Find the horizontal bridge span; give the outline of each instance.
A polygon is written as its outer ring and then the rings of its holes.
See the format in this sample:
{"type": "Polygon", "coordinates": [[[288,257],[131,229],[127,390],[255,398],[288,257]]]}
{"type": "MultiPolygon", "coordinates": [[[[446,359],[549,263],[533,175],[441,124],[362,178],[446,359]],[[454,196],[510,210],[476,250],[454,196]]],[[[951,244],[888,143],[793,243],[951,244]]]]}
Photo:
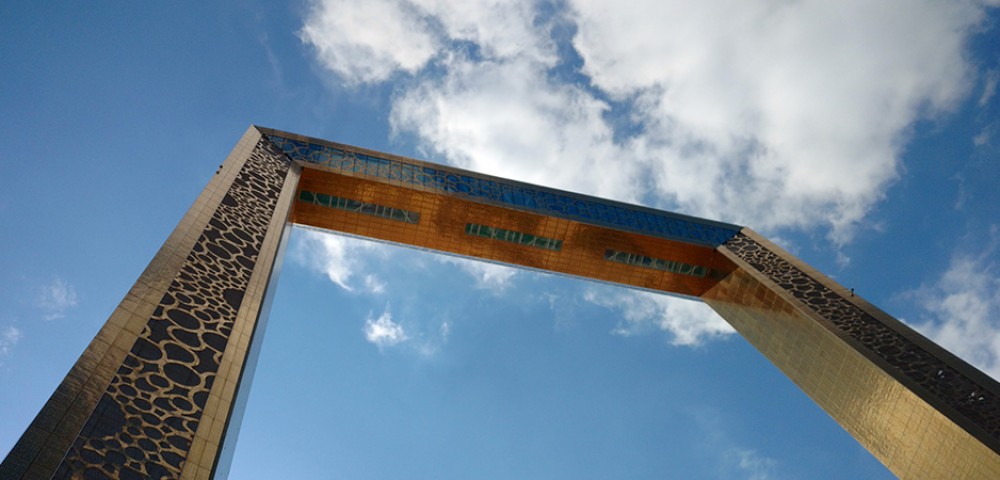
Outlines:
{"type": "Polygon", "coordinates": [[[303,169],[290,221],[303,225],[463,256],[687,296],[700,296],[736,267],[713,247],[655,237],[497,205],[477,202],[464,197],[434,190],[420,190],[359,177],[349,176],[325,167],[307,164],[303,169]],[[659,268],[659,262],[622,262],[615,256],[609,256],[607,251],[626,252],[635,258],[663,259],[665,267],[659,268]],[[683,264],[691,268],[665,268],[683,264]],[[356,205],[354,209],[341,208],[347,204],[356,205]]]}

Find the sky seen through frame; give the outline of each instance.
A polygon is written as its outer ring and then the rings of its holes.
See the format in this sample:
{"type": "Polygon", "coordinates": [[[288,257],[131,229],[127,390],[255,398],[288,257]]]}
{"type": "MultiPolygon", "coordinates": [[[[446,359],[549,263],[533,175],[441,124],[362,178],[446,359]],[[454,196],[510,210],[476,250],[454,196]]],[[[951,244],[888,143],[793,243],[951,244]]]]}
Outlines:
{"type": "MultiPolygon", "coordinates": [[[[998,2],[770,2],[566,2],[319,1],[282,4],[247,0],[206,5],[54,5],[14,1],[0,6],[0,122],[10,140],[0,163],[0,451],[7,452],[250,123],[533,183],[750,226],[996,378],[1000,373],[1000,136],[998,2]]],[[[296,229],[287,253],[230,478],[892,478],[891,474],[716,316],[701,305],[683,300],[296,229]]]]}

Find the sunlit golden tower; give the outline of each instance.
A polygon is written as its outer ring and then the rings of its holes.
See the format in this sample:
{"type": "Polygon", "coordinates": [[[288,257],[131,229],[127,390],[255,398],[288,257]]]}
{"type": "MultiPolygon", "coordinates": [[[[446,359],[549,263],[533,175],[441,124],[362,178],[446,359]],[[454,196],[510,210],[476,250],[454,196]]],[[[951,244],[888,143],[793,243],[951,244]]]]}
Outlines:
{"type": "Polygon", "coordinates": [[[747,228],[546,188],[263,128],[251,127],[0,466],[0,479],[101,478],[170,478],[203,479],[225,476],[256,359],[281,256],[291,225],[299,224],[422,248],[696,298],[707,303],[892,471],[903,478],[1000,478],[1000,384],[747,228]]]}

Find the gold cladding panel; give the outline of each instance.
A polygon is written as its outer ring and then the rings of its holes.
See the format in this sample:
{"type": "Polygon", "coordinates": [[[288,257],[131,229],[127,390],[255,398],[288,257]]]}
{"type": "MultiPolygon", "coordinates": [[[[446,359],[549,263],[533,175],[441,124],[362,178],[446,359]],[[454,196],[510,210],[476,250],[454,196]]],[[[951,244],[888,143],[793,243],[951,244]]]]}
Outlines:
{"type": "Polygon", "coordinates": [[[303,171],[299,189],[420,213],[419,223],[413,224],[296,201],[293,208],[292,221],[299,224],[493,261],[697,297],[735,267],[711,248],[646,236],[527,212],[474,202],[443,194],[409,189],[307,167],[303,171]],[[613,262],[604,259],[607,248],[615,250],[706,267],[717,272],[704,277],[697,277],[613,262]],[[561,251],[555,251],[466,234],[464,229],[469,222],[563,241],[561,251]]]}
{"type": "Polygon", "coordinates": [[[756,272],[740,268],[701,297],[846,430],[900,478],[933,479],[939,478],[1000,479],[1000,457],[856,350],[842,338],[813,318],[782,290],[756,272]]]}

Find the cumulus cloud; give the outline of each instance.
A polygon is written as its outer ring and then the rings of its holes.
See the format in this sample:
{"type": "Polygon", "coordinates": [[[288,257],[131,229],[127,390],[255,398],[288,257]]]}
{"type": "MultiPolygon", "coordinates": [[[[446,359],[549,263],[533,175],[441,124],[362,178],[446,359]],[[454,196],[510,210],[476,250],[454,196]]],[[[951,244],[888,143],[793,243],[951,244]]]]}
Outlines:
{"type": "Polygon", "coordinates": [[[349,292],[362,291],[375,294],[384,293],[385,283],[372,273],[364,273],[365,260],[374,257],[384,257],[389,254],[385,246],[376,242],[311,230],[302,229],[291,247],[291,256],[294,261],[326,276],[334,283],[349,292]]]}
{"type": "Polygon", "coordinates": [[[373,319],[371,314],[365,323],[364,330],[366,339],[380,348],[389,347],[396,345],[408,340],[408,336],[401,325],[392,321],[392,317],[388,308],[377,318],[373,319]]]}
{"type": "Polygon", "coordinates": [[[591,288],[585,292],[584,297],[587,301],[619,312],[621,319],[613,330],[615,334],[626,336],[648,333],[652,331],[661,331],[668,334],[670,343],[677,346],[698,346],[710,339],[726,336],[735,332],[731,326],[706,305],[700,302],[643,291],[625,290],[618,288],[591,288]]]}
{"type": "Polygon", "coordinates": [[[845,243],[899,173],[899,155],[913,122],[948,110],[969,91],[972,68],[962,50],[968,36],[983,18],[983,2],[827,1],[810,0],[797,2],[710,0],[698,3],[648,0],[623,6],[588,0],[554,4],[529,1],[448,3],[442,0],[378,1],[341,0],[315,3],[303,26],[303,41],[315,47],[318,61],[347,82],[382,83],[396,71],[412,78],[396,86],[390,122],[396,131],[414,133],[424,146],[453,163],[486,172],[626,200],[641,199],[668,208],[770,229],[826,227],[835,241],[845,243]]]}
{"type": "Polygon", "coordinates": [[[579,86],[552,81],[548,76],[548,66],[525,58],[481,62],[455,57],[447,63],[449,68],[443,77],[426,81],[402,94],[393,107],[391,123],[395,130],[416,132],[426,146],[459,166],[495,175],[629,201],[637,201],[640,191],[635,184],[640,172],[640,165],[630,160],[628,153],[613,141],[614,131],[604,118],[609,106],[579,86]]]}
{"type": "Polygon", "coordinates": [[[36,299],[36,304],[43,312],[43,318],[46,320],[53,320],[65,317],[66,312],[77,305],[77,294],[74,287],[60,278],[56,277],[48,284],[41,287],[36,299]]]}
{"type": "Polygon", "coordinates": [[[436,40],[429,30],[422,16],[410,2],[395,0],[330,0],[313,2],[299,35],[303,42],[313,47],[320,64],[336,74],[349,85],[387,80],[395,71],[413,72],[420,69],[435,53],[438,47],[436,40]]]}
{"type": "Polygon", "coordinates": [[[408,3],[417,11],[433,19],[432,23],[439,26],[437,34],[442,43],[448,43],[452,49],[461,49],[473,46],[480,50],[480,56],[488,58],[505,58],[524,56],[537,61],[548,62],[556,61],[555,47],[548,37],[547,25],[536,24],[540,3],[536,1],[516,1],[472,0],[460,2],[445,0],[412,0],[408,3]]]}
{"type": "Polygon", "coordinates": [[[4,366],[4,359],[8,356],[15,345],[22,339],[23,335],[19,329],[9,324],[0,330],[0,366],[4,366]]]}
{"type": "Polygon", "coordinates": [[[582,0],[571,2],[580,30],[573,43],[585,60],[584,70],[596,85],[615,96],[637,96],[634,113],[647,129],[629,143],[637,157],[648,163],[657,194],[696,214],[726,219],[763,228],[829,226],[838,240],[843,242],[896,176],[898,157],[908,127],[919,118],[950,108],[967,91],[969,69],[962,54],[964,35],[981,17],[982,11],[970,3],[847,2],[737,2],[717,0],[703,2],[649,1],[622,10],[604,2],[582,0]]]}
{"type": "Polygon", "coordinates": [[[417,73],[433,59],[450,49],[476,49],[486,56],[503,58],[528,53],[537,60],[552,60],[555,50],[547,41],[544,30],[534,28],[533,19],[536,14],[534,2],[498,2],[491,0],[474,0],[459,2],[435,0],[325,0],[313,2],[299,35],[303,42],[313,47],[316,56],[322,66],[334,73],[348,85],[382,82],[390,78],[397,72],[417,73]]]}
{"type": "Polygon", "coordinates": [[[908,293],[908,297],[917,299],[924,312],[916,328],[944,347],[995,378],[1000,380],[1000,269],[996,262],[991,261],[988,253],[981,255],[955,255],[949,267],[937,282],[908,293]]]}

